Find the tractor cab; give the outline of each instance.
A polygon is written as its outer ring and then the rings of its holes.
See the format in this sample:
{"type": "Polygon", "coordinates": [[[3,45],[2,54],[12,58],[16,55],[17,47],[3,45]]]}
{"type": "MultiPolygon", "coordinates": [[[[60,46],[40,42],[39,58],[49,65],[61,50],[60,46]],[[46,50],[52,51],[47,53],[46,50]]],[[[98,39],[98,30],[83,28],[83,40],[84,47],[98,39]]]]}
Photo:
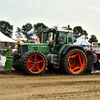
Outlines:
{"type": "Polygon", "coordinates": [[[44,43],[49,43],[49,46],[51,46],[51,52],[58,52],[63,46],[64,45],[69,44],[73,44],[73,31],[71,30],[67,30],[63,28],[59,29],[55,28],[49,28],[46,32],[45,31],[43,36],[44,38],[43,37],[44,41],[43,39],[44,43]]]}

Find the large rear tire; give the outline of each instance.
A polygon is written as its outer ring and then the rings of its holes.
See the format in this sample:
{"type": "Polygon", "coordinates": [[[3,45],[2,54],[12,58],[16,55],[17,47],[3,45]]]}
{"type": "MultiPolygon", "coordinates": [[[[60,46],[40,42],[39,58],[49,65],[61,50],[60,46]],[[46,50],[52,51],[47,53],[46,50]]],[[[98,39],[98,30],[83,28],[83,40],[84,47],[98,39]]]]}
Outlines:
{"type": "Polygon", "coordinates": [[[18,55],[18,50],[14,51],[12,54],[13,58],[14,58],[12,67],[17,71],[22,71],[21,67],[20,66],[20,62],[19,61],[20,59],[18,55]]]}
{"type": "Polygon", "coordinates": [[[60,69],[64,72],[72,75],[77,75],[81,74],[85,71],[87,64],[87,56],[86,55],[82,50],[78,49],[73,49],[71,50],[64,55],[63,56],[61,59],[61,65],[60,69]]]}
{"type": "Polygon", "coordinates": [[[47,59],[43,53],[36,51],[29,51],[27,52],[22,56],[21,65],[22,70],[26,73],[30,75],[39,75],[44,73],[46,69],[47,65],[47,59]]]}

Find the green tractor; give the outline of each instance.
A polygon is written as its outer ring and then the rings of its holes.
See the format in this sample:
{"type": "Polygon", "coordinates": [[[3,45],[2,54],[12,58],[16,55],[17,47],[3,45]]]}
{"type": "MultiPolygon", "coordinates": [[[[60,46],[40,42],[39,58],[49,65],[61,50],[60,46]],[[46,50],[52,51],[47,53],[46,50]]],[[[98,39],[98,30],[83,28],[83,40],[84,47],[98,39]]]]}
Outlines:
{"type": "Polygon", "coordinates": [[[42,31],[42,35],[41,39],[42,43],[31,43],[19,44],[18,46],[18,50],[12,53],[12,55],[14,58],[13,64],[13,68],[18,71],[23,71],[28,74],[31,75],[39,75],[44,73],[46,69],[50,70],[54,71],[52,70],[58,69],[59,71],[73,75],[77,75],[81,74],[85,72],[89,72],[90,74],[92,67],[92,62],[91,64],[92,58],[91,53],[86,52],[84,48],[80,45],[74,45],[73,42],[73,32],[72,30],[61,28],[63,29],[57,29],[55,26],[54,28],[50,28],[43,32],[42,31]]]}

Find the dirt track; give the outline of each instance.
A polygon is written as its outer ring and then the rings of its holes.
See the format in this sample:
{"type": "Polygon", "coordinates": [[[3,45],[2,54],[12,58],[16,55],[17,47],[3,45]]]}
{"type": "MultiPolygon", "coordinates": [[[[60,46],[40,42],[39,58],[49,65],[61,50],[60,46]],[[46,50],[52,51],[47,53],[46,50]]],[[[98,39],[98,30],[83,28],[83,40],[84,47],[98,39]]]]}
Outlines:
{"type": "Polygon", "coordinates": [[[72,76],[74,75],[65,75],[60,73],[56,73],[44,72],[46,73],[42,76],[29,76],[22,73],[17,72],[14,70],[10,73],[6,74],[5,75],[1,69],[0,72],[0,100],[100,100],[100,74],[84,75],[72,76]]]}

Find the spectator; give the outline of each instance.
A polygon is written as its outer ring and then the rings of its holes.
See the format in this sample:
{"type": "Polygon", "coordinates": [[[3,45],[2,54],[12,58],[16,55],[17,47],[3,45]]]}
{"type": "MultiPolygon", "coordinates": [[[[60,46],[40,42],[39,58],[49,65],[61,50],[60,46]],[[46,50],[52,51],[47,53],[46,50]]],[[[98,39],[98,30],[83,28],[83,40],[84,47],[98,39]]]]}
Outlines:
{"type": "Polygon", "coordinates": [[[9,48],[10,47],[8,42],[7,44],[7,48],[9,48]]]}
{"type": "Polygon", "coordinates": [[[11,43],[9,43],[9,48],[11,48],[11,43]]]}
{"type": "Polygon", "coordinates": [[[2,49],[4,47],[4,43],[2,41],[1,46],[2,49]]]}
{"type": "Polygon", "coordinates": [[[0,49],[1,47],[1,42],[0,44],[0,49]]]}
{"type": "Polygon", "coordinates": [[[4,46],[5,50],[7,47],[6,43],[4,46]]]}
{"type": "MultiPolygon", "coordinates": [[[[1,42],[0,44],[0,49],[1,47],[1,42]]],[[[0,55],[1,53],[1,48],[0,50],[0,55]]]]}
{"type": "Polygon", "coordinates": [[[11,44],[11,49],[14,49],[14,43],[11,44]]]}
{"type": "Polygon", "coordinates": [[[18,47],[17,43],[16,45],[15,43],[14,49],[17,49],[18,47]]]}
{"type": "Polygon", "coordinates": [[[93,71],[96,71],[95,67],[96,65],[97,60],[97,56],[94,50],[92,51],[93,55],[93,71]]]}

